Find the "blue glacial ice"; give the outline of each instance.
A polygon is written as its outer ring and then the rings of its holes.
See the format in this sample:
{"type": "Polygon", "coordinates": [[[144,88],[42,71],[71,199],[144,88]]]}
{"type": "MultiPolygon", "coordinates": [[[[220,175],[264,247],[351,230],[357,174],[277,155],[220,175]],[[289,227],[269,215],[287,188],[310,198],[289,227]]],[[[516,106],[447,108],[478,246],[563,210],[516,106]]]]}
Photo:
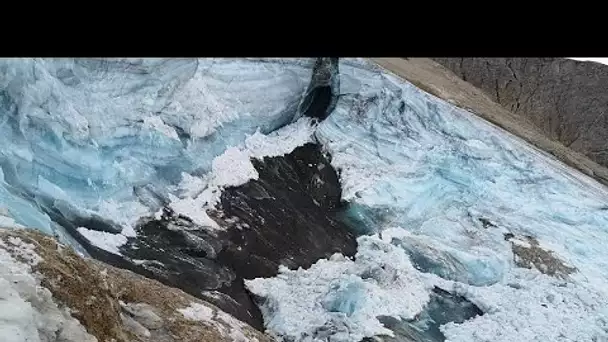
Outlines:
{"type": "MultiPolygon", "coordinates": [[[[421,90],[386,71],[360,60],[342,60],[340,64],[340,95],[335,111],[316,128],[315,137],[332,156],[332,164],[340,173],[344,199],[350,202],[348,220],[373,239],[382,240],[410,257],[394,259],[392,268],[427,285],[404,291],[406,296],[417,290],[419,298],[428,298],[429,288],[435,286],[460,294],[480,307],[486,314],[461,323],[448,323],[439,327],[448,341],[608,341],[608,249],[604,248],[608,241],[608,190],[593,180],[505,131],[421,90]],[[552,278],[536,270],[516,268],[510,241],[504,240],[507,232],[519,236],[531,236],[538,240],[541,248],[552,251],[553,255],[576,270],[566,281],[552,278]]],[[[420,302],[403,309],[400,302],[391,302],[375,311],[360,299],[361,285],[369,282],[379,285],[365,298],[379,298],[393,287],[362,275],[374,262],[356,267],[358,261],[342,260],[335,256],[349,271],[347,279],[331,261],[320,261],[307,270],[290,271],[285,269],[275,278],[254,280],[247,284],[254,294],[259,294],[269,330],[289,341],[359,341],[362,336],[387,334],[374,315],[402,317],[403,312],[413,313],[420,308],[420,302]],[[323,306],[329,296],[333,301],[331,307],[323,306]]],[[[370,253],[369,246],[359,239],[359,255],[370,253]]]]}
{"type": "Polygon", "coordinates": [[[54,221],[61,220],[110,253],[134,233],[135,221],[167,204],[201,222],[213,225],[200,208],[217,196],[217,185],[242,183],[257,176],[248,158],[283,154],[314,136],[331,155],[334,168],[339,169],[344,197],[351,205],[345,217],[363,233],[355,260],[336,255],[305,270],[281,269],[277,278],[249,280],[248,287],[261,298],[267,327],[277,336],[298,341],[358,341],[364,337],[392,333],[377,318],[385,315],[408,321],[426,310],[434,286],[464,296],[486,313],[461,323],[445,323],[439,328],[449,341],[498,341],[537,340],[576,341],[607,340],[608,310],[608,249],[608,192],[602,186],[498,128],[423,91],[385,71],[359,59],[340,59],[339,98],[331,115],[317,126],[298,118],[297,111],[311,78],[314,59],[116,59],[110,60],[0,59],[0,131],[5,143],[0,146],[0,225],[32,227],[70,239],[54,221]],[[542,248],[550,250],[566,264],[578,269],[567,281],[556,280],[536,271],[515,267],[511,243],[503,238],[506,233],[537,238],[542,248]]]}
{"type": "MultiPolygon", "coordinates": [[[[434,242],[471,272],[471,283],[487,284],[499,281],[509,267],[509,248],[505,247],[503,232],[535,236],[547,248],[555,251],[562,258],[587,274],[599,274],[608,278],[608,265],[603,246],[608,229],[608,211],[603,209],[608,203],[608,191],[593,180],[571,169],[508,133],[387,73],[352,63],[340,65],[342,93],[336,109],[317,129],[316,137],[332,155],[332,164],[340,171],[345,199],[353,203],[351,216],[359,219],[374,233],[388,227],[399,226],[421,239],[434,242]],[[492,223],[496,229],[484,228],[484,220],[492,223]],[[348,82],[349,77],[356,78],[356,82],[348,82]]],[[[412,242],[406,246],[412,253],[424,244],[412,242]]]]}
{"type": "Polygon", "coordinates": [[[76,227],[81,226],[98,230],[94,234],[133,236],[133,226],[138,218],[152,214],[170,199],[168,194],[175,193],[184,175],[201,176],[210,171],[213,159],[230,147],[242,143],[247,135],[268,133],[291,122],[311,77],[314,59],[116,59],[109,60],[80,59],[1,59],[0,64],[0,133],[5,141],[0,148],[0,207],[15,224],[35,228],[50,233],[65,235],[47,214],[67,220],[76,227]]]}

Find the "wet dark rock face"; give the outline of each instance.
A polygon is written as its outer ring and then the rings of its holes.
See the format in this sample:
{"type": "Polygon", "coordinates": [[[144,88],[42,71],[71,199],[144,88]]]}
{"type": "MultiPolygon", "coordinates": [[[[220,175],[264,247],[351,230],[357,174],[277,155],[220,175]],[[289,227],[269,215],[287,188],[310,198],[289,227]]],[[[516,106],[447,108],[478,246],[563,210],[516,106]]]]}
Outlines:
{"type": "Polygon", "coordinates": [[[340,87],[339,78],[339,58],[319,58],[316,62],[310,83],[297,112],[301,115],[306,116],[320,120],[324,120],[332,112],[336,105],[340,87]]]}
{"type": "Polygon", "coordinates": [[[224,189],[216,212],[210,213],[225,230],[215,234],[193,224],[188,218],[177,215],[166,208],[160,221],[155,219],[141,224],[136,231],[138,235],[121,248],[121,252],[127,259],[93,248],[89,251],[97,258],[120,267],[127,268],[212,302],[227,312],[261,330],[263,326],[262,315],[243,285],[243,279],[276,276],[279,264],[293,268],[310,266],[320,258],[325,258],[336,252],[351,256],[356,252],[355,236],[347,226],[336,219],[337,214],[343,209],[339,179],[328,159],[317,144],[307,144],[284,156],[252,161],[259,174],[259,179],[250,181],[246,185],[224,189]]]}
{"type": "Polygon", "coordinates": [[[230,243],[217,257],[232,260],[232,266],[246,278],[274,276],[280,263],[290,267],[309,267],[321,257],[327,257],[336,252],[344,252],[350,255],[354,254],[356,248],[355,237],[346,226],[335,219],[335,213],[342,208],[340,188],[337,175],[327,160],[321,153],[317,145],[307,144],[284,157],[278,158],[265,158],[264,161],[255,160],[254,165],[262,177],[258,180],[251,181],[243,186],[227,189],[222,195],[222,211],[228,217],[239,218],[233,226],[244,226],[249,228],[230,228],[228,236],[230,243]]]}

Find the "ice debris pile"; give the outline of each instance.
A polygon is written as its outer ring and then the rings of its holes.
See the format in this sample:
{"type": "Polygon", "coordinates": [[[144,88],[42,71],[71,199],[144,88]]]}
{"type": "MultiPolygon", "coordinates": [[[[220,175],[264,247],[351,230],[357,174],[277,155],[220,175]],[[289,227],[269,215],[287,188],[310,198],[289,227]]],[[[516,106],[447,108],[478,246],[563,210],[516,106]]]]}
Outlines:
{"type": "MultiPolygon", "coordinates": [[[[608,250],[604,247],[608,239],[608,191],[595,181],[555,160],[508,133],[459,108],[428,94],[387,72],[358,61],[345,61],[340,64],[340,96],[335,111],[316,129],[315,136],[332,156],[332,165],[340,171],[344,199],[350,202],[349,219],[367,232],[403,251],[409,258],[396,258],[391,267],[413,279],[425,279],[425,284],[462,294],[486,313],[461,324],[449,323],[440,327],[448,341],[505,341],[524,340],[587,341],[608,339],[606,327],[608,308],[608,250]],[[532,236],[540,247],[575,271],[564,280],[542,274],[543,269],[522,269],[516,264],[512,244],[525,244],[525,238],[510,240],[510,236],[532,236]]],[[[351,285],[378,280],[366,279],[352,270],[346,278],[342,272],[358,262],[335,258],[329,261],[320,261],[308,270],[290,271],[284,269],[276,279],[257,279],[250,283],[250,289],[259,295],[269,328],[284,338],[299,341],[322,341],[328,333],[331,341],[356,341],[363,335],[385,334],[373,314],[399,317],[407,310],[395,299],[379,311],[373,311],[375,303],[358,298],[378,298],[391,289],[391,285],[351,285]],[[328,307],[322,304],[335,288],[346,289],[339,304],[328,307]],[[377,290],[362,296],[361,288],[377,290]],[[342,307],[352,308],[352,312],[335,312],[342,307]]],[[[369,253],[369,245],[359,244],[359,255],[369,253]]],[[[418,290],[419,298],[428,298],[428,290],[418,290]]],[[[408,310],[415,310],[426,303],[417,302],[408,310]]]]}
{"type": "Polygon", "coordinates": [[[135,235],[134,225],[140,217],[155,215],[165,204],[212,231],[218,228],[202,209],[214,205],[223,186],[243,184],[257,175],[248,158],[287,153],[296,146],[316,139],[332,157],[332,165],[340,171],[344,199],[350,203],[346,217],[356,229],[370,235],[359,238],[359,251],[354,261],[337,255],[306,270],[282,270],[277,278],[251,280],[248,285],[260,298],[268,329],[278,337],[300,341],[357,341],[362,337],[392,334],[377,317],[390,316],[407,322],[427,310],[434,287],[461,295],[485,312],[462,323],[444,323],[439,328],[448,341],[510,341],[517,340],[606,341],[608,264],[608,193],[605,188],[504,131],[417,88],[387,72],[360,59],[340,59],[339,96],[331,114],[317,126],[304,118],[294,123],[294,116],[310,81],[314,59],[170,59],[114,59],[110,60],[14,59],[0,61],[0,132],[9,143],[0,148],[0,221],[3,225],[32,227],[68,239],[63,228],[79,233],[100,247],[116,254],[126,239],[135,235]],[[558,279],[542,274],[546,254],[559,261],[569,273],[558,279]],[[516,262],[517,250],[526,251],[535,261],[516,262]],[[535,240],[533,248],[525,244],[535,240]]]}
{"type": "Polygon", "coordinates": [[[373,336],[380,333],[391,334],[389,330],[383,327],[377,317],[381,315],[410,319],[423,309],[424,304],[429,300],[429,290],[413,267],[404,251],[373,237],[359,237],[359,250],[353,261],[337,253],[330,260],[321,259],[309,269],[290,270],[282,266],[278,276],[267,280],[262,278],[246,281],[247,286],[252,293],[268,299],[262,308],[265,316],[269,318],[266,324],[270,331],[280,336],[288,336],[298,341],[305,341],[309,338],[324,339],[329,337],[333,341],[358,341],[365,337],[373,336]]]}

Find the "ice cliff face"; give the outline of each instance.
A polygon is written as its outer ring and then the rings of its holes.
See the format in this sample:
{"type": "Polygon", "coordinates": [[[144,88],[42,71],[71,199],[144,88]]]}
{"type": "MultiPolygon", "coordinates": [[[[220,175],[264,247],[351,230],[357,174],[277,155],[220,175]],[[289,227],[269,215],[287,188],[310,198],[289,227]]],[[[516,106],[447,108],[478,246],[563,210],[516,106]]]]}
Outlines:
{"type": "Polygon", "coordinates": [[[105,232],[124,236],[107,239],[106,247],[112,248],[113,242],[134,235],[133,227],[139,217],[152,214],[169,201],[168,193],[174,193],[183,173],[202,176],[210,170],[213,158],[223,153],[226,148],[241,143],[246,135],[256,132],[268,133],[292,121],[302,98],[310,82],[314,60],[133,59],[113,60],[80,59],[76,60],[10,59],[0,61],[0,131],[5,142],[0,149],[0,202],[18,224],[62,235],[63,229],[87,228],[83,232],[94,238],[105,232]],[[62,229],[54,222],[62,222],[62,229]]]}

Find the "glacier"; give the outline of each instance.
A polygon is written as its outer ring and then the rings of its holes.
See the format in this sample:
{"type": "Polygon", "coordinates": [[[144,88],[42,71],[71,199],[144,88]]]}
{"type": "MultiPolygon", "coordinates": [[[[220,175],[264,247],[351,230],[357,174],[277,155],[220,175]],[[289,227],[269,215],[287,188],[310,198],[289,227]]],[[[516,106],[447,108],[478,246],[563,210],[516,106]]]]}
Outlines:
{"type": "MultiPolygon", "coordinates": [[[[350,203],[344,218],[367,238],[374,238],[402,251],[408,258],[395,258],[391,267],[412,277],[425,280],[426,288],[412,287],[420,299],[428,298],[431,286],[462,295],[482,309],[485,314],[463,322],[442,324],[440,328],[446,341],[604,341],[608,339],[608,252],[604,246],[608,240],[608,190],[592,179],[572,169],[514,136],[466,111],[425,92],[385,70],[361,60],[340,60],[340,94],[335,109],[317,128],[315,137],[332,157],[332,165],[339,171],[344,200],[350,203]],[[525,245],[524,237],[528,237],[574,272],[559,279],[541,273],[549,266],[539,264],[529,269],[520,267],[514,245],[525,245]]],[[[356,279],[345,278],[342,271],[332,271],[335,261],[320,261],[309,269],[293,271],[282,269],[277,278],[258,278],[247,282],[250,290],[260,298],[268,329],[286,341],[359,341],[363,337],[391,336],[375,316],[391,316],[400,320],[408,319],[409,312],[400,311],[397,300],[371,315],[364,315],[370,310],[355,284],[371,282],[379,286],[376,292],[367,295],[367,303],[393,286],[360,276],[367,265],[354,272],[356,279]],[[320,304],[335,291],[334,287],[351,289],[334,307],[349,307],[350,313],[339,315],[320,304]],[[329,279],[324,272],[336,275],[329,279]]],[[[372,252],[362,236],[359,240],[358,256],[372,252]]],[[[353,262],[336,258],[346,267],[353,262]]],[[[384,258],[376,258],[378,267],[384,258]]]]}
{"type": "Polygon", "coordinates": [[[71,234],[79,233],[112,252],[129,237],[135,236],[134,226],[141,217],[152,215],[173,199],[180,197],[178,186],[185,174],[200,178],[212,170],[212,161],[229,147],[239,145],[249,135],[266,134],[295,121],[300,103],[310,83],[315,59],[126,59],[0,59],[0,132],[5,142],[0,148],[0,206],[13,221],[13,225],[31,227],[59,237],[73,245],[79,246],[64,229],[69,228],[71,234]]]}
{"type": "MultiPolygon", "coordinates": [[[[197,225],[172,229],[218,232],[224,228],[205,212],[219,201],[223,188],[244,185],[259,176],[251,160],[283,155],[306,143],[320,144],[339,173],[345,210],[338,214],[359,236],[357,254],[350,258],[339,253],[305,268],[280,267],[277,277],[248,279],[245,284],[258,300],[267,330],[281,341],[357,341],[374,338],[386,341],[405,341],[414,330],[418,341],[608,341],[608,250],[608,191],[595,181],[501,129],[422,90],[364,59],[345,58],[338,61],[339,75],[331,75],[331,68],[314,73],[320,62],[314,59],[4,59],[0,60],[0,130],[5,142],[0,148],[0,226],[35,228],[56,236],[86,254],[81,244],[91,244],[111,253],[120,254],[120,247],[137,237],[136,226],[146,219],[159,218],[167,207],[197,225]],[[436,301],[438,292],[462,297],[466,303],[458,306],[450,300],[436,301]],[[569,271],[552,277],[546,274],[550,268],[569,271]],[[442,318],[449,309],[457,318],[442,318]],[[552,259],[559,267],[541,264],[552,259]],[[312,116],[319,106],[329,108],[312,116]],[[521,262],[527,252],[532,261],[521,262]]],[[[157,260],[132,260],[138,264],[157,260]]]]}

